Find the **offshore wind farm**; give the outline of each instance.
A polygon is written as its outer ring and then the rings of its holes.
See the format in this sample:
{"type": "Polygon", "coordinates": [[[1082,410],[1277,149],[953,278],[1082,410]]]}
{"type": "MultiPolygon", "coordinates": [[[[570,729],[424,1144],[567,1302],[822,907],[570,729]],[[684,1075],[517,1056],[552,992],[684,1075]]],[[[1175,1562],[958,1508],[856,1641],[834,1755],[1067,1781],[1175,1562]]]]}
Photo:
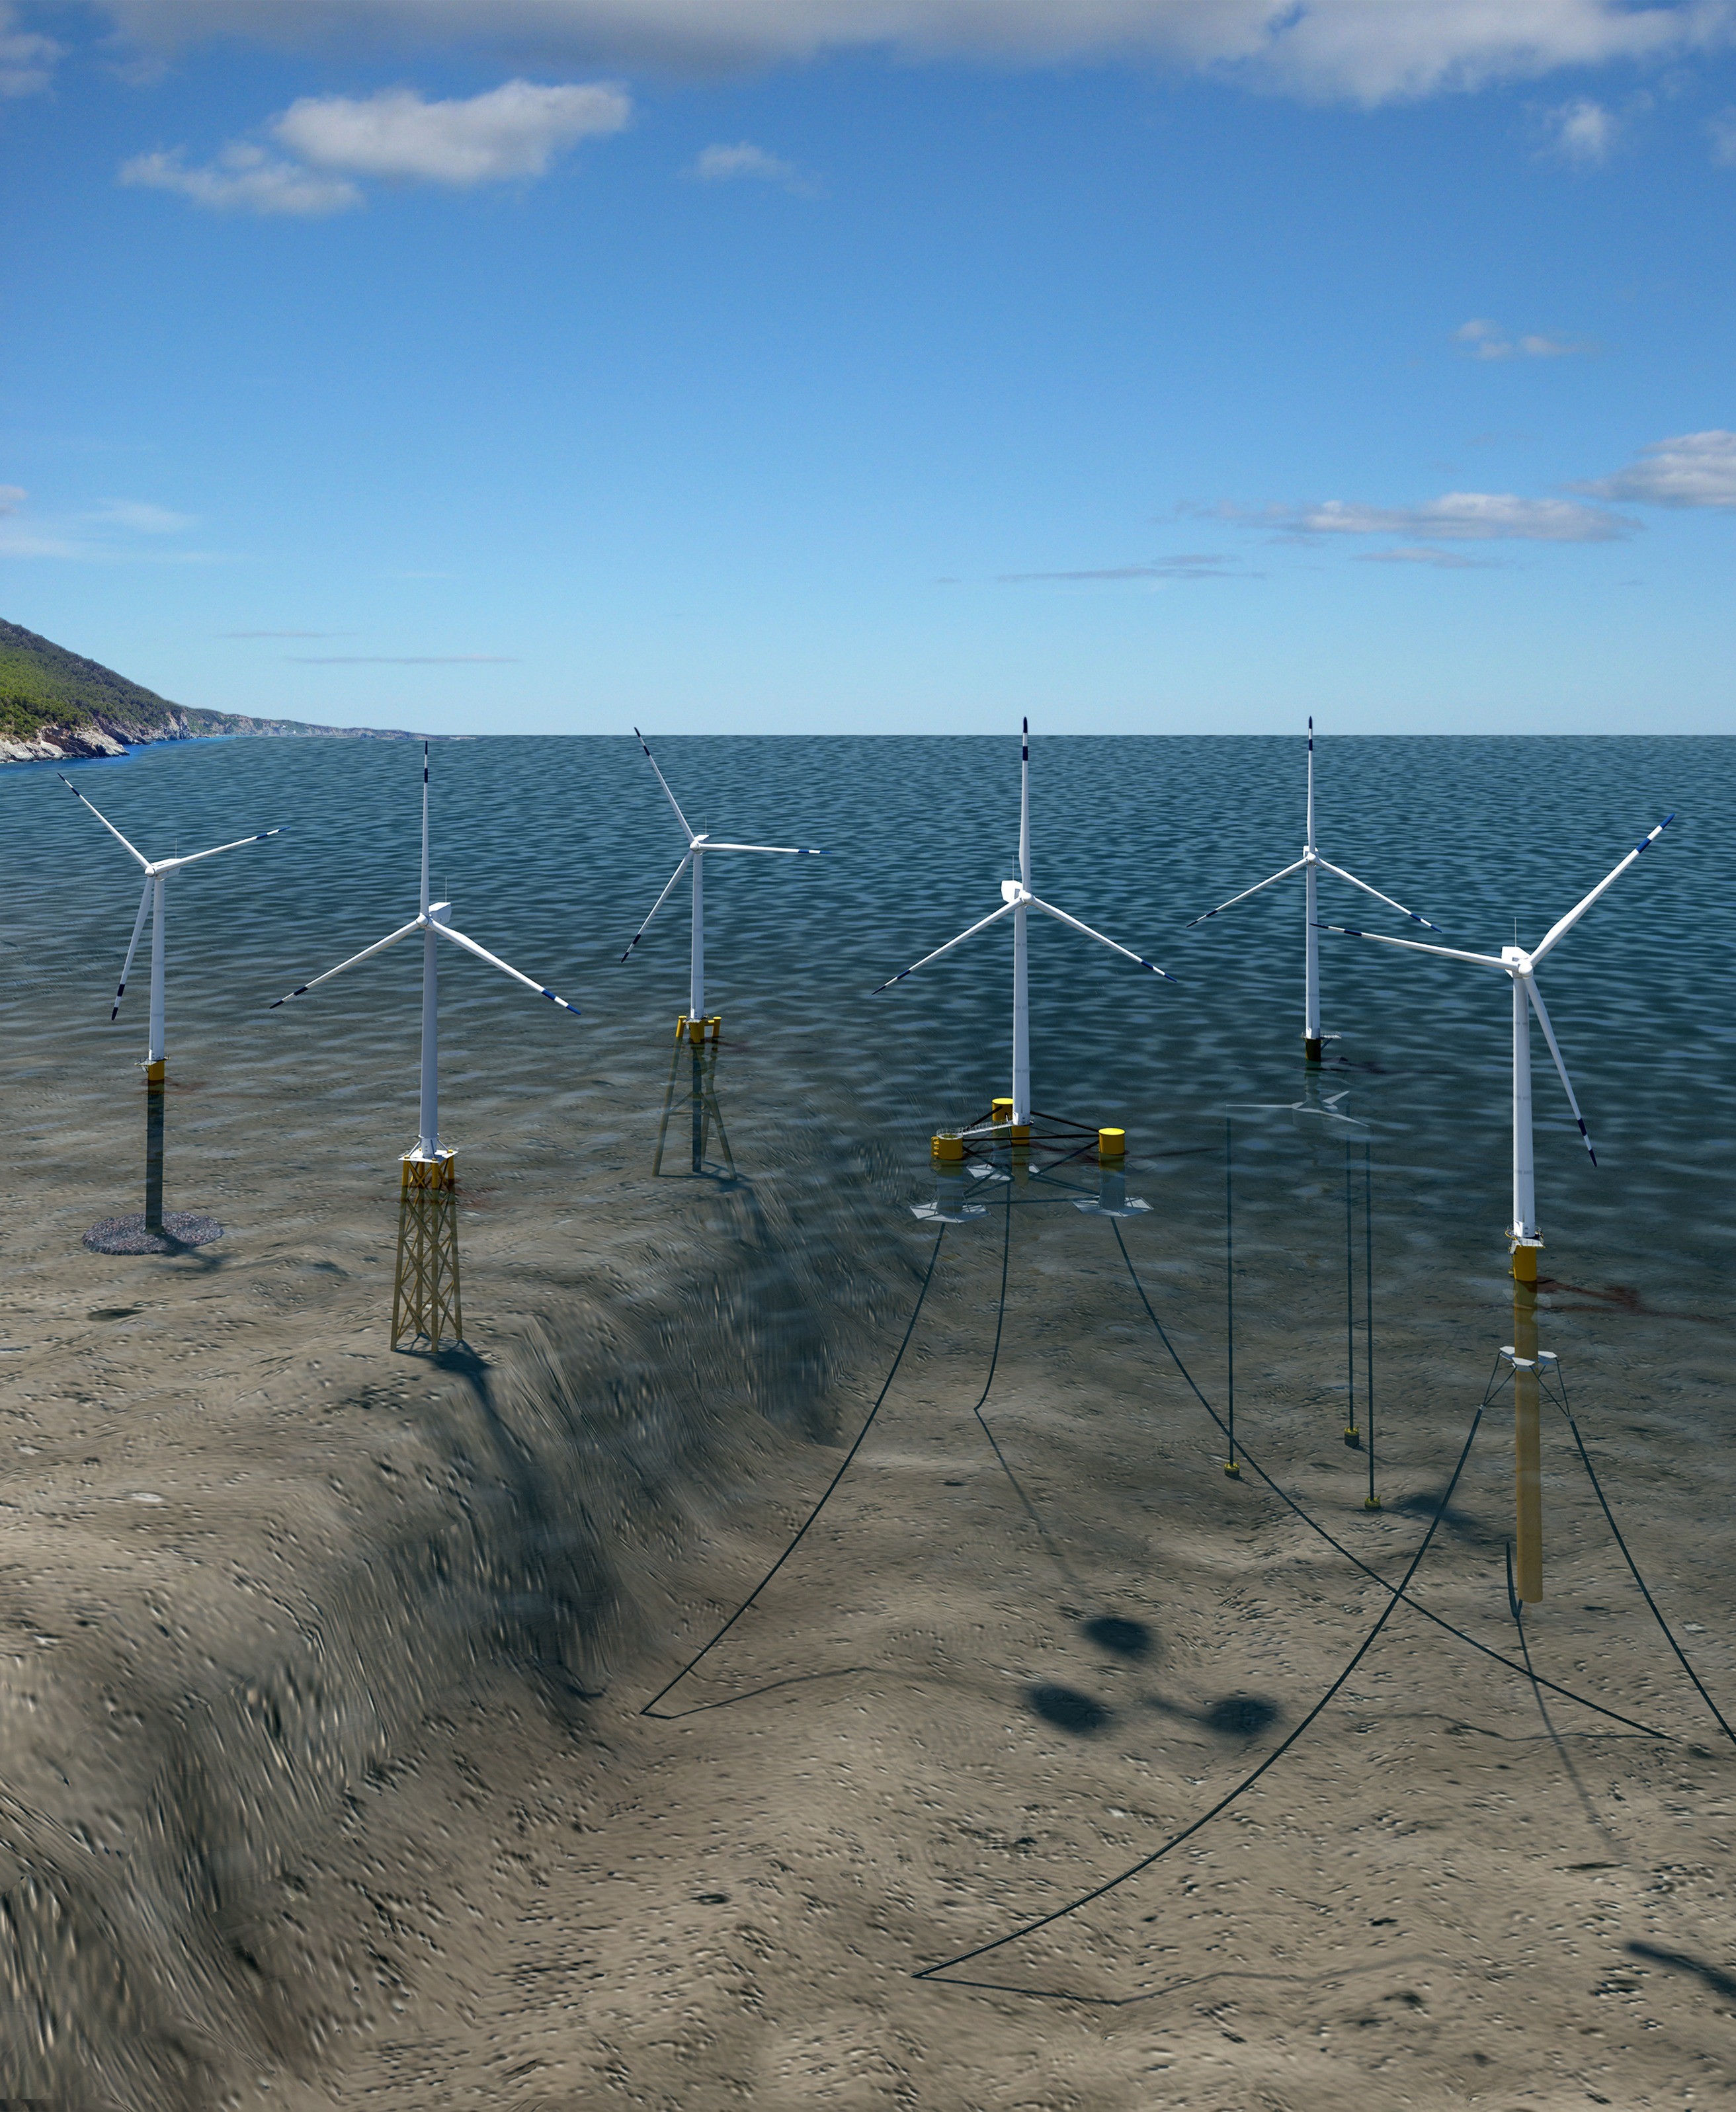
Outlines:
{"type": "MultiPolygon", "coordinates": [[[[619,935],[662,877],[661,792],[632,739],[468,742],[440,752],[424,830],[399,746],[257,742],[78,766],[85,797],[178,817],[185,840],[238,809],[296,817],[294,858],[181,914],[176,1169],[221,1216],[222,1239],[180,1255],[99,1256],[79,1246],[116,1158],[136,1148],[107,1001],[93,1008],[125,867],[98,880],[87,817],[44,767],[1,778],[21,881],[1,963],[8,1089],[21,1137],[7,1267],[16,1287],[1,1397],[17,1433],[34,1690],[62,1717],[112,1674],[164,1609],[162,1699],[107,1745],[15,1768],[10,1791],[80,1933],[74,1961],[33,1983],[64,2019],[37,2079],[117,2078],[123,2091],[210,2096],[238,2073],[226,2044],[286,2103],[303,2090],[283,2055],[366,1955],[377,1991],[327,2040],[326,2085],[514,2104],[505,2067],[535,2057],[545,2102],[611,2086],[596,2006],[606,2000],[636,2035],[667,1999],[631,1961],[673,1926],[692,1932],[681,1997],[705,2021],[692,2045],[634,2054],[641,2078],[704,2103],[722,2060],[767,2058],[731,1933],[749,1901],[769,2014],[873,2045],[877,2028],[846,2021],[868,1987],[943,2081],[1006,2096],[1033,2061],[1096,2101],[1134,2107],[1157,2045],[1186,2060],[1254,2038],[1299,2103],[1324,2105],[1356,2059],[1402,2060],[1424,2102],[1474,2087],[1481,2053],[1546,2094],[1582,2004],[1629,2024],[1606,2058],[1629,2076],[1662,2077],[1701,2037],[1700,1978],[1718,1955],[1710,1888],[1649,1874],[1715,1832],[1720,1732],[1657,1632],[1556,1410],[1557,1368],[1605,1496],[1665,1622],[1714,1708],[1729,1696],[1729,1516],[1720,1406],[1736,1375],[1723,1287],[1726,1145],[1706,1122],[1706,1068],[1720,1059],[1697,1008],[1721,943],[1702,905],[1722,861],[1725,745],[1639,740],[1552,744],[1533,849],[1464,854],[1494,790],[1532,767],[1523,743],[1345,740],[1326,743],[1337,820],[1368,871],[1401,863],[1456,949],[1500,964],[1515,917],[1533,929],[1638,803],[1677,809],[1670,853],[1618,867],[1610,899],[1550,958],[1551,1020],[1597,1114],[1594,1168],[1565,1104],[1533,1111],[1536,1162],[1550,1198],[1534,1293],[1547,1589],[1509,1613],[1514,1536],[1511,1031],[1456,961],[1332,940],[1333,1026],[1318,1067],[1296,1048],[1295,904],[1274,890],[1192,933],[1294,809],[1295,740],[1048,740],[1036,744],[1027,856],[1015,882],[1158,948],[1174,981],[1134,972],[1037,917],[1027,934],[1028,1049],[1046,1110],[1129,1138],[1126,1172],[1008,1136],[965,1177],[972,1213],[912,1214],[932,1191],[932,1133],[973,1119],[1008,1080],[1009,1003],[994,934],[959,947],[886,998],[873,983],[936,926],[968,926],[1005,867],[1025,760],[1017,735],[962,742],[669,740],[731,840],[849,844],[849,861],[722,860],[711,875],[707,1004],[730,1021],[720,1099],[733,1162],[651,1176],[668,1043],[668,997],[618,971],[619,935]],[[465,1259],[464,1342],[394,1354],[389,1327],[400,1156],[460,1154],[453,1204],[465,1259]],[[439,1024],[447,1085],[412,1151],[425,984],[392,945],[369,973],[272,1011],[285,963],[429,930],[449,890],[499,954],[457,945],[439,1024]],[[156,1826],[194,1827],[250,1921],[246,1969],[219,1928],[119,1855],[61,1848],[101,1787],[122,1846],[156,1826]],[[1538,1960],[1523,2014],[1490,2002],[1486,1960],[1517,1914],[1538,1960]],[[519,1811],[527,1864],[493,1862],[465,1755],[485,1750],[483,1779],[519,1811]],[[1562,1960],[1613,1926],[1625,1964],[1588,1998],[1562,1960]],[[532,962],[582,1012],[564,1031],[498,971],[532,962]],[[968,776],[983,794],[938,835],[924,786],[968,776]],[[414,1887],[384,1930],[355,1880],[368,1868],[414,1887]],[[359,1830],[328,1841],[321,1784],[351,1783],[359,1830]],[[199,1810],[162,1800],[175,1750],[207,1786],[199,1810]],[[1258,1773],[1257,1789],[1171,1855],[1163,1844],[1258,1773]],[[1233,1128],[1233,1318],[1226,1329],[1225,1124],[1233,1128]],[[1160,2014],[1105,2037],[1105,2003],[1160,2014]],[[462,2001],[481,2021],[443,2038],[436,2019],[462,2001]],[[1208,841],[1181,825],[1210,802],[1223,817],[1208,841]],[[421,864],[420,908],[400,929],[405,876],[421,864]],[[192,2061],[170,2020],[202,2019],[192,2061]]],[[[813,2071],[795,2054],[772,2062],[762,2094],[793,2105],[813,2071]]]]}
{"type": "Polygon", "coordinates": [[[1736,1041],[1731,522],[1736,520],[1736,0],[0,0],[0,166],[11,177],[0,474],[0,2112],[1706,2112],[1730,2092],[1736,1712],[1736,1041]]]}

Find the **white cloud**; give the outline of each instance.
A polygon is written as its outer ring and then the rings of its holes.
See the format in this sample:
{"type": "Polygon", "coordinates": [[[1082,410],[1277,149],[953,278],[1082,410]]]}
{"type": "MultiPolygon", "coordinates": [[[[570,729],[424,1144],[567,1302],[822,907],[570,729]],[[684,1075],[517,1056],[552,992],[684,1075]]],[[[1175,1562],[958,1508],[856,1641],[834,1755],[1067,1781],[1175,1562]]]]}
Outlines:
{"type": "Polygon", "coordinates": [[[209,165],[189,166],[181,149],[139,156],[121,168],[120,182],[170,190],[212,209],[248,211],[259,215],[317,217],[353,209],[366,201],[356,176],[434,183],[456,188],[545,174],[556,154],[582,138],[619,131],[631,121],[631,99],[618,88],[605,84],[537,84],[520,79],[467,99],[430,102],[410,89],[388,89],[367,98],[303,98],[269,123],[269,132],[294,160],[248,141],[232,142],[209,165]]]}
{"type": "Polygon", "coordinates": [[[0,98],[16,98],[45,91],[51,84],[54,66],[64,48],[51,38],[17,29],[15,10],[0,0],[0,98]]]}
{"type": "Polygon", "coordinates": [[[1459,492],[1406,508],[1385,508],[1326,502],[1296,516],[1292,526],[1304,534],[1393,534],[1428,540],[1449,541],[1510,539],[1581,543],[1615,540],[1635,532],[1635,525],[1598,508],[1563,499],[1524,498],[1515,494],[1459,492]]]}
{"type": "Polygon", "coordinates": [[[710,183],[743,180],[775,183],[798,195],[814,196],[817,188],[794,164],[745,141],[732,145],[714,144],[703,149],[688,172],[700,180],[710,183]]]}
{"type": "Polygon", "coordinates": [[[1387,508],[1330,500],[1298,508],[1271,507],[1251,512],[1225,506],[1210,510],[1219,517],[1268,526],[1290,538],[1391,535],[1424,543],[1513,539],[1562,543],[1595,543],[1620,539],[1637,532],[1638,524],[1599,508],[1559,498],[1530,498],[1510,494],[1455,492],[1415,505],[1387,508]]]}
{"type": "Polygon", "coordinates": [[[1588,342],[1571,340],[1536,333],[1521,335],[1515,340],[1497,322],[1484,318],[1473,318],[1460,326],[1453,334],[1455,340],[1464,345],[1469,357],[1483,361],[1501,361],[1520,356],[1533,358],[1553,358],[1591,353],[1597,348],[1588,342]]]}
{"type": "Polygon", "coordinates": [[[1456,552],[1436,548],[1407,546],[1379,551],[1356,553],[1357,562],[1426,566],[1443,569],[1491,568],[1499,564],[1499,560],[1471,558],[1456,552]]]}
{"type": "Polygon", "coordinates": [[[1465,345],[1471,357],[1483,360],[1506,359],[1513,356],[1514,348],[1498,324],[1487,319],[1473,318],[1462,325],[1454,332],[1456,340],[1465,345]]]}
{"type": "Polygon", "coordinates": [[[1723,166],[1736,166],[1736,110],[1726,110],[1710,121],[1707,129],[1712,142],[1712,159],[1716,165],[1723,166]]]}
{"type": "Polygon", "coordinates": [[[195,525],[193,517],[144,502],[113,498],[103,500],[84,517],[94,525],[114,526],[140,533],[156,535],[179,533],[195,525]]]}
{"type": "Polygon", "coordinates": [[[1620,130],[1619,121],[1606,107],[1588,98],[1578,98],[1547,114],[1552,136],[1552,151],[1561,158],[1578,166],[1596,166],[1607,160],[1620,130]]]}
{"type": "Polygon", "coordinates": [[[1635,462],[1611,476],[1573,487],[1597,498],[1677,508],[1736,508],[1736,432],[1715,429],[1668,438],[1643,448],[1635,462]]]}
{"type": "Polygon", "coordinates": [[[240,210],[267,216],[319,217],[348,210],[362,203],[362,193],[355,184],[342,179],[312,172],[243,142],[226,147],[212,165],[189,167],[180,149],[142,155],[122,165],[117,180],[122,184],[174,192],[212,210],[240,210]]]}
{"type": "Polygon", "coordinates": [[[438,665],[521,665],[515,656],[464,655],[338,656],[285,656],[293,664],[315,666],[373,665],[419,666],[438,665]]]}
{"type": "Polygon", "coordinates": [[[1679,57],[1732,41],[1732,0],[100,0],[116,25],[142,43],[162,48],[207,36],[287,45],[371,39],[400,51],[471,45],[552,63],[624,63],[692,69],[803,59],[833,51],[873,47],[917,57],[959,55],[1017,63],[1134,57],[1241,78],[1253,85],[1369,104],[1615,61],[1679,57]]]}
{"type": "MultiPolygon", "coordinates": [[[[11,522],[0,519],[0,555],[17,558],[56,558],[90,562],[144,562],[198,564],[224,562],[216,553],[142,547],[135,539],[179,534],[194,525],[192,517],[143,501],[110,498],[83,511],[51,519],[11,522]]],[[[18,486],[0,485],[0,517],[16,515],[24,508],[29,494],[18,486]]]]}
{"type": "Polygon", "coordinates": [[[389,89],[362,100],[338,97],[302,98],[271,124],[276,141],[315,169],[350,175],[430,182],[456,187],[544,175],[555,155],[584,138],[619,132],[631,121],[631,101],[618,87],[600,84],[540,84],[517,79],[469,99],[429,102],[412,89],[389,89]]]}
{"type": "Polygon", "coordinates": [[[1255,580],[1265,576],[1238,570],[1236,558],[1218,553],[1183,553],[1150,562],[1094,569],[1025,572],[997,575],[997,584],[1023,584],[1049,582],[1117,582],[1160,580],[1193,580],[1214,579],[1255,580]]]}

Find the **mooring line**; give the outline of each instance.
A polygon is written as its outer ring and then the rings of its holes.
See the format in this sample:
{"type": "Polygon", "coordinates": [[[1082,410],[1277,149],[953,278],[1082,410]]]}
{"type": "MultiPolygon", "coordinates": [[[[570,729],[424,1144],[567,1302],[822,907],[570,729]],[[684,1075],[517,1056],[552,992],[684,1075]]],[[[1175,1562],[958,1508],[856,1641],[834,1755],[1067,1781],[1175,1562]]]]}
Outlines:
{"type": "Polygon", "coordinates": [[[1615,1842],[1615,1837],[1602,1820],[1583,1785],[1571,1756],[1551,1718],[1534,1669],[1524,1623],[1524,1603],[1519,1599],[1514,1585],[1512,1541],[1506,1543],[1506,1592],[1524,1665],[1532,1682],[1534,1698],[1544,1729],[1554,1747],[1556,1756],[1580,1801],[1588,1820],[1606,1840],[1615,1842]]]}
{"type": "MultiPolygon", "coordinates": [[[[703,1646],[640,1710],[640,1716],[650,1716],[662,1700],[687,1677],[754,1603],[790,1558],[841,1482],[867,1436],[890,1391],[911,1340],[932,1280],[947,1227],[941,1225],[920,1288],[895,1357],[861,1427],[827,1486],[790,1541],[754,1589],[703,1646]]],[[[996,1345],[998,1353],[999,1327],[997,1323],[996,1345]]]]}
{"type": "MultiPolygon", "coordinates": [[[[1243,1447],[1241,1455],[1264,1484],[1306,1526],[1351,1564],[1390,1593],[1398,1589],[1320,1524],[1243,1447]]],[[[1205,1412],[1223,1430],[1223,1421],[1193,1379],[1155,1311],[1126,1248],[1119,1223],[1112,1227],[1136,1293],[1177,1369],[1205,1412]]],[[[1415,1611],[1478,1652],[1523,1677],[1533,1677],[1525,1667],[1462,1630],[1422,1602],[1407,1601],[1415,1611]]],[[[1549,1681],[1538,1679],[1538,1683],[1568,1700],[1650,1737],[1674,1742],[1678,1734],[1658,1730],[1549,1681]]]]}
{"type": "Polygon", "coordinates": [[[927,1980],[1029,1937],[1091,1904],[1146,1870],[1201,1830],[1254,1786],[1296,1744],[1338,1693],[1380,1635],[1427,1552],[1460,1477],[1493,1388],[1492,1385],[1477,1409],[1443,1498],[1412,1557],[1400,1586],[1378,1616],[1362,1642],[1319,1699],[1287,1737],[1253,1770],[1207,1811],[1165,1841],[1159,1848],[1071,1901],[995,1940],[914,1973],[913,1978],[927,1980]]]}
{"type": "Polygon", "coordinates": [[[1376,1420],[1374,1369],[1374,1330],[1373,1302],[1372,1145],[1365,1141],[1364,1149],[1365,1197],[1365,1389],[1368,1445],[1368,1491],[1365,1508],[1372,1511],[1380,1509],[1376,1486],[1376,1420]]]}
{"type": "Polygon", "coordinates": [[[1052,1537],[1043,1520],[1008,1459],[995,1432],[982,1413],[995,1382],[1006,1309],[1012,1218],[1012,1190],[1009,1184],[1000,1292],[993,1346],[987,1374],[982,1391],[972,1410],[1009,1482],[1047,1552],[1069,1588],[1080,1589],[1080,1582],[1052,1537]]]}
{"type": "Polygon", "coordinates": [[[1588,1476],[1612,1534],[1635,1582],[1670,1646],[1725,1736],[1736,1744],[1736,1735],[1697,1674],[1658,1606],[1617,1524],[1568,1401],[1564,1373],[1558,1358],[1553,1364],[1560,1396],[1556,1403],[1565,1418],[1588,1476]]]}
{"type": "Polygon", "coordinates": [[[1344,1434],[1346,1443],[1351,1441],[1357,1428],[1356,1404],[1356,1278],[1354,1263],[1354,1219],[1351,1143],[1347,1137],[1345,1145],[1345,1208],[1346,1279],[1346,1410],[1344,1434]]]}
{"type": "Polygon", "coordinates": [[[1224,1124],[1225,1196],[1225,1331],[1226,1349],[1227,1446],[1228,1456],[1224,1470],[1230,1477],[1239,1478],[1240,1470],[1237,1453],[1235,1431],[1234,1300],[1233,1144],[1233,1120],[1226,1115],[1224,1124]]]}

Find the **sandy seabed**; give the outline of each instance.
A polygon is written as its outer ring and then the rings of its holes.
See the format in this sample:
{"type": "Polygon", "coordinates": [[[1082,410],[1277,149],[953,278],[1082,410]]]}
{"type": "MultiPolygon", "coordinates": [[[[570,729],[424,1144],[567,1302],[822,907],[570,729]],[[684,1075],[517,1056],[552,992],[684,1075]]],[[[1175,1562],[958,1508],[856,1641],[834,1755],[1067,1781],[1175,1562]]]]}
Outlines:
{"type": "MultiPolygon", "coordinates": [[[[0,1371],[0,2096],[132,2112],[216,2107],[759,2108],[1034,2112],[1720,2103],[1736,2084],[1736,1958],[1729,1903],[1736,1755],[1666,1652],[1559,1430],[1548,1441],[1549,1596],[1525,1623],[1538,1671],[1667,1737],[1546,1695],[1401,1606],[1322,1716],[1246,1797],[1139,1878],[939,1981],[913,1975],[1067,1905],[1206,1811],[1299,1723],[1368,1634],[1387,1596],[1250,1477],[1226,1480],[1221,1441],[1141,1311],[1109,1227],[1068,1206],[1001,1208],[946,1231],[910,1346],[850,1474],[754,1609],[649,1718],[640,1709],[761,1575],[833,1472],[890,1368],[935,1248],[909,1167],[798,1124],[734,1183],[650,1179],[645,1124],[601,1132],[581,1171],[530,1145],[462,1158],[467,1354],[388,1352],[394,1171],[290,1144],[245,1150],[213,1096],[175,1119],[204,1141],[170,1201],[221,1216],[224,1241],[169,1260],[89,1255],[80,1231],[128,1203],[105,1123],[75,1119],[50,1085],[19,1111],[0,1371]],[[1005,1331],[983,1422],[1005,1255],[1005,1331]]],[[[1606,1381],[1582,1418],[1635,1552],[1715,1696],[1735,1703],[1723,1321],[1604,1311],[1559,1295],[1573,1326],[1706,1405],[1701,1444],[1663,1443],[1655,1408],[1606,1381]]],[[[1342,1444],[1342,1399],[1253,1303],[1241,1353],[1242,1432],[1276,1478],[1342,1542],[1396,1579],[1433,1518],[1484,1382],[1391,1319],[1378,1515],[1362,1509],[1366,1458],[1342,1444]]],[[[1506,1395],[1494,1402],[1416,1582],[1417,1597],[1509,1657],[1518,1650],[1501,1575],[1511,1497],[1506,1395]]],[[[1161,1207],[1123,1227],[1127,1247],[1183,1354],[1218,1384],[1219,1283],[1204,1242],[1161,1207]]]]}

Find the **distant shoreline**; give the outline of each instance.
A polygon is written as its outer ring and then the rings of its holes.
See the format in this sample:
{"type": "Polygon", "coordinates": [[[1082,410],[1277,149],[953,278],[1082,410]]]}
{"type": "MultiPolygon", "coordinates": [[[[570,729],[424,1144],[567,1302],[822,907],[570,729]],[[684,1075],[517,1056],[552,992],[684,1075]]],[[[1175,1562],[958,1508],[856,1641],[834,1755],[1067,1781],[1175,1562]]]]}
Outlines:
{"type": "Polygon", "coordinates": [[[0,767],[120,759],[146,747],[254,739],[331,739],[398,741],[456,739],[462,736],[425,735],[402,730],[330,727],[289,721],[260,721],[203,729],[189,726],[130,738],[99,726],[89,731],[54,727],[26,739],[0,739],[0,767]]]}

